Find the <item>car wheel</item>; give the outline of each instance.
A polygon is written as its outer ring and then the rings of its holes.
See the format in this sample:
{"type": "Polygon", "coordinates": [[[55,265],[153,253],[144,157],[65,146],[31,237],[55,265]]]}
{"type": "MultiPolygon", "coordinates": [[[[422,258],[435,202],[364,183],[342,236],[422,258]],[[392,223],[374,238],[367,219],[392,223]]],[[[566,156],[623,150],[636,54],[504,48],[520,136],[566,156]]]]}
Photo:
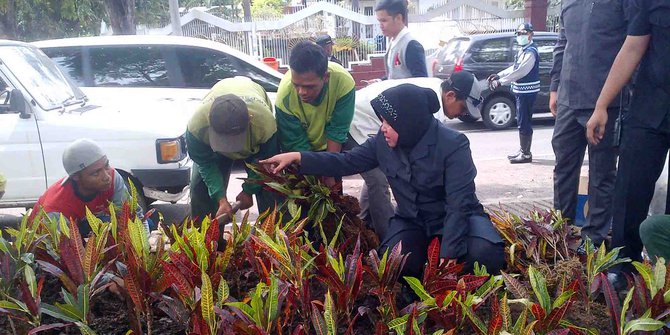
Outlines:
{"type": "Polygon", "coordinates": [[[493,130],[499,130],[508,128],[515,122],[516,112],[516,107],[513,100],[504,96],[499,96],[488,101],[483,110],[482,115],[482,119],[486,127],[493,130]]]}
{"type": "Polygon", "coordinates": [[[465,123],[473,123],[477,121],[478,119],[479,118],[475,118],[468,114],[464,115],[462,115],[458,117],[460,121],[461,121],[465,123]]]}

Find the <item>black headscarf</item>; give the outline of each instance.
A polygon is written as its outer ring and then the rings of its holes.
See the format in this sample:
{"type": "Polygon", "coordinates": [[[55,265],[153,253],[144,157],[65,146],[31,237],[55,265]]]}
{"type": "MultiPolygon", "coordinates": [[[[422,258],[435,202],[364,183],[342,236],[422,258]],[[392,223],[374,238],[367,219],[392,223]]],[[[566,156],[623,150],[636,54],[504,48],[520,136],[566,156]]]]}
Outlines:
{"type": "Polygon", "coordinates": [[[385,90],[371,101],[371,106],[380,119],[383,117],[398,134],[398,146],[405,149],[409,149],[416,145],[428,129],[434,120],[433,114],[440,109],[440,103],[436,94],[432,89],[424,88],[411,84],[403,84],[385,90]]]}

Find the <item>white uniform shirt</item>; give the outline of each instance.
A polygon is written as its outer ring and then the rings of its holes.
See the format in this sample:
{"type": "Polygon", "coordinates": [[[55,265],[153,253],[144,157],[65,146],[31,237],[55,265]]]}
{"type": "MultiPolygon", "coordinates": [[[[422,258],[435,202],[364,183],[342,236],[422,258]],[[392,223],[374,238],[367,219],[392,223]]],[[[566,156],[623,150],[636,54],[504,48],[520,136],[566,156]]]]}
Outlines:
{"type": "MultiPolygon", "coordinates": [[[[350,135],[359,145],[364,143],[368,138],[377,134],[381,126],[381,122],[375,113],[370,103],[370,101],[387,89],[404,83],[413,84],[420,87],[433,89],[440,100],[440,85],[442,80],[438,78],[430,78],[422,77],[420,78],[410,78],[404,79],[386,80],[372,84],[357,91],[356,96],[354,116],[350,128],[350,135]]],[[[435,115],[437,119],[443,121],[445,118],[441,108],[435,115]]]]}

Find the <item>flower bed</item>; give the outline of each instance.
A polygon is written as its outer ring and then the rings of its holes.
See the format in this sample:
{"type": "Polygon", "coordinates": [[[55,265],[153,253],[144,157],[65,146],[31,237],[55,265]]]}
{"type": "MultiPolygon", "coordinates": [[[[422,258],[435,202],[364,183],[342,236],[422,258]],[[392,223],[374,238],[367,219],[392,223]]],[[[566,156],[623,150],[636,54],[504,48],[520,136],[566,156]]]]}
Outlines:
{"type": "MultiPolygon", "coordinates": [[[[432,241],[428,250],[429,259],[422,278],[399,278],[406,257],[399,246],[380,254],[373,243],[364,227],[341,208],[337,193],[321,188],[322,196],[298,194],[284,208],[265,213],[253,225],[245,218],[224,236],[225,245],[217,243],[223,229],[209,219],[170,226],[152,249],[140,219],[133,217],[135,202],[114,210],[111,222],[102,222],[89,214],[91,233],[84,244],[75,224],[64,219],[56,222],[40,215],[31,223],[24,219],[18,230],[8,229],[0,237],[0,329],[5,333],[159,334],[546,334],[627,334],[637,330],[658,330],[667,323],[670,282],[665,264],[635,264],[641,275],[631,278],[631,289],[621,298],[606,279],[606,270],[617,263],[617,249],[609,252],[587,245],[585,257],[580,261],[568,247],[574,237],[565,221],[556,212],[532,212],[526,220],[500,210],[490,215],[506,243],[507,269],[494,277],[478,266],[474,274],[461,274],[462,265],[439,259],[439,241],[432,241]],[[311,213],[302,216],[299,205],[311,213]],[[406,289],[400,289],[403,281],[408,284],[406,289]]],[[[313,190],[320,185],[316,179],[304,185],[313,190]]]]}

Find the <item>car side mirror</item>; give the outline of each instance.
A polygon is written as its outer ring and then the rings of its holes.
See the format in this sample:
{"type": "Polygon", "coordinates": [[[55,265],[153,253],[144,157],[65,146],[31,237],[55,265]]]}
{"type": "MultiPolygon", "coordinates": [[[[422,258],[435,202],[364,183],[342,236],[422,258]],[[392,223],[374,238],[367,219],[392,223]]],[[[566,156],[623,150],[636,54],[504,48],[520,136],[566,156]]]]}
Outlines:
{"type": "Polygon", "coordinates": [[[26,107],[26,103],[25,98],[21,90],[17,89],[13,89],[10,94],[10,110],[19,113],[21,119],[30,119],[31,115],[26,107]]]}

